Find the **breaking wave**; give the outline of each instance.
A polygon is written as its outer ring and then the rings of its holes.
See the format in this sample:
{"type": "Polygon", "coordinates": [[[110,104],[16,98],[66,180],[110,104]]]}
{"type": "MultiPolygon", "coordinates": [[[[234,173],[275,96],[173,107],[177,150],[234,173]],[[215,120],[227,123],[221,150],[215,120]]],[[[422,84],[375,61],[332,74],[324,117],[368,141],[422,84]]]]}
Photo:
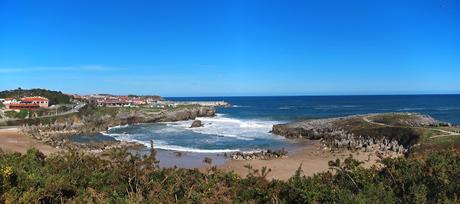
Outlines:
{"type": "Polygon", "coordinates": [[[211,118],[205,117],[200,117],[196,120],[201,120],[205,127],[189,128],[193,121],[167,122],[167,126],[176,127],[178,131],[188,130],[197,133],[209,135],[215,135],[223,137],[228,137],[241,140],[253,140],[257,138],[270,137],[274,136],[268,132],[272,129],[273,125],[278,122],[272,121],[250,120],[244,120],[226,117],[224,114],[216,114],[216,116],[211,118]]]}
{"type": "Polygon", "coordinates": [[[248,108],[252,106],[242,105],[232,105],[232,108],[248,108]]]}

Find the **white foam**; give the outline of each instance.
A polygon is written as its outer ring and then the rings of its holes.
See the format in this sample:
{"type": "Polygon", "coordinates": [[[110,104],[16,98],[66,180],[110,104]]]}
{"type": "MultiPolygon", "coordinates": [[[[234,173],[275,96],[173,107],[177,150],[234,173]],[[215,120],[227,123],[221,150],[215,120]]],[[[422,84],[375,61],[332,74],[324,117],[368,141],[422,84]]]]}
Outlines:
{"type": "Polygon", "coordinates": [[[263,137],[279,138],[269,133],[273,125],[277,123],[276,121],[248,120],[239,119],[226,117],[224,114],[216,114],[216,117],[199,117],[195,119],[200,120],[204,123],[204,127],[190,128],[193,121],[191,120],[187,121],[169,122],[165,122],[167,130],[163,130],[155,131],[157,133],[178,131],[192,131],[196,133],[204,134],[209,135],[214,135],[242,140],[253,140],[256,138],[265,138],[263,137]]]}
{"type": "Polygon", "coordinates": [[[125,125],[120,125],[112,127],[109,127],[108,130],[110,130],[122,128],[130,126],[127,124],[125,125]]]}
{"type": "MultiPolygon", "coordinates": [[[[153,140],[153,144],[155,149],[158,149],[172,151],[190,152],[201,153],[219,153],[230,152],[234,152],[241,151],[238,149],[201,149],[186,147],[176,145],[172,145],[168,144],[164,141],[158,140],[153,140]]],[[[143,145],[147,147],[150,147],[150,141],[143,141],[136,139],[135,140],[132,136],[134,135],[126,134],[108,134],[111,135],[116,135],[115,139],[120,141],[135,142],[143,145]]]]}
{"type": "Polygon", "coordinates": [[[232,105],[233,108],[245,108],[250,107],[252,106],[242,105],[232,105]]]}
{"type": "Polygon", "coordinates": [[[412,108],[407,107],[403,108],[397,109],[397,111],[416,111],[425,110],[425,108],[412,108]]]}
{"type": "Polygon", "coordinates": [[[100,132],[101,134],[106,136],[115,137],[113,138],[124,136],[129,134],[121,133],[114,133],[100,132]]]}

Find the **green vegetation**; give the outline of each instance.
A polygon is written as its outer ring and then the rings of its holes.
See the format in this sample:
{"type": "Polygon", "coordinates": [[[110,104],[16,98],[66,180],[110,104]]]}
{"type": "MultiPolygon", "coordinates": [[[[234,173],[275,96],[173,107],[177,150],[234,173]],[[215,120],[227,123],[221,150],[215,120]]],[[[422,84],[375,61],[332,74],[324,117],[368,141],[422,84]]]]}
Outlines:
{"type": "Polygon", "coordinates": [[[27,117],[29,113],[29,111],[27,110],[20,110],[19,112],[13,111],[5,111],[5,116],[8,118],[19,119],[23,119],[27,117]]]}
{"type": "Polygon", "coordinates": [[[376,124],[370,123],[364,120],[360,117],[355,117],[345,120],[339,120],[334,123],[334,126],[339,127],[345,130],[349,133],[353,133],[355,135],[360,135],[366,137],[374,138],[379,140],[385,137],[385,138],[398,141],[398,143],[406,147],[411,146],[417,143],[421,137],[421,133],[414,128],[409,127],[405,126],[387,126],[376,124]]]}
{"type": "Polygon", "coordinates": [[[130,154],[124,149],[114,149],[103,157],[84,154],[73,150],[46,158],[41,152],[31,149],[25,155],[0,153],[0,194],[2,203],[47,203],[64,202],[87,203],[174,203],[226,203],[230,202],[269,203],[422,203],[460,203],[458,192],[460,192],[460,155],[452,151],[434,153],[423,159],[408,158],[382,159],[380,168],[363,169],[358,161],[351,158],[330,162],[330,167],[335,173],[321,173],[311,177],[305,177],[300,170],[287,181],[267,180],[266,176],[270,173],[269,169],[254,170],[248,165],[248,176],[242,179],[235,174],[220,171],[212,167],[205,173],[194,170],[175,168],[158,168],[154,149],[150,155],[142,157],[130,154]]]}
{"type": "Polygon", "coordinates": [[[0,103],[0,109],[4,108],[6,106],[2,103],[0,103]]]}
{"type": "Polygon", "coordinates": [[[113,107],[95,106],[88,106],[88,107],[81,110],[80,114],[83,115],[89,115],[102,116],[109,115],[113,117],[115,117],[122,108],[117,107],[113,107]]]}
{"type": "Polygon", "coordinates": [[[381,114],[374,116],[369,117],[369,119],[377,123],[380,123],[385,124],[391,126],[405,126],[407,125],[407,121],[414,119],[414,115],[401,113],[383,113],[385,114],[381,114]]]}
{"type": "Polygon", "coordinates": [[[68,96],[59,91],[54,91],[43,89],[28,89],[30,90],[25,89],[17,88],[19,89],[2,91],[0,93],[0,98],[15,98],[19,99],[23,97],[38,96],[40,96],[45,97],[49,99],[49,103],[50,105],[59,104],[67,104],[71,103],[71,98],[68,96]]]}

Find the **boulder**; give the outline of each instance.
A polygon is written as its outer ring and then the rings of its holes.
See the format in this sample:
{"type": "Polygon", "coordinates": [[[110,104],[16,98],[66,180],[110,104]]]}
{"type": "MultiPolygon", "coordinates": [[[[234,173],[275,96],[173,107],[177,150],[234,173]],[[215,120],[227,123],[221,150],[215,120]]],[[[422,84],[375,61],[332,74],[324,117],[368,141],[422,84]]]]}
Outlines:
{"type": "Polygon", "coordinates": [[[190,127],[190,128],[203,127],[202,121],[198,120],[194,120],[190,127]]]}

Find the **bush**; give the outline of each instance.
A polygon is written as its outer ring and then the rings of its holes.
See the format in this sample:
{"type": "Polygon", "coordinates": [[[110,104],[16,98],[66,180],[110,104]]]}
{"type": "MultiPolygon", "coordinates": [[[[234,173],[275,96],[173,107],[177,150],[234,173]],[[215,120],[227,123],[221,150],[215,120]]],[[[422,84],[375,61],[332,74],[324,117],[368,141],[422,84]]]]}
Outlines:
{"type": "Polygon", "coordinates": [[[159,168],[155,157],[156,153],[153,149],[149,157],[130,154],[126,149],[114,149],[105,155],[97,156],[82,153],[76,150],[70,150],[64,153],[53,155],[47,158],[37,150],[31,149],[26,154],[12,153],[0,153],[0,183],[1,203],[54,203],[63,202],[86,203],[174,203],[221,203],[237,202],[258,203],[423,203],[458,203],[458,192],[460,192],[460,156],[452,151],[435,153],[424,160],[409,158],[383,159],[379,168],[363,168],[359,162],[350,157],[343,161],[339,160],[330,162],[330,167],[334,172],[319,173],[312,177],[305,177],[300,169],[288,181],[267,180],[266,177],[271,171],[265,168],[258,170],[248,166],[248,175],[243,179],[235,174],[218,170],[214,166],[204,173],[197,170],[174,168],[159,168]]]}
{"type": "Polygon", "coordinates": [[[19,112],[13,111],[6,111],[5,114],[6,117],[10,118],[23,119],[27,117],[29,113],[29,111],[27,110],[20,110],[19,112]]]}

